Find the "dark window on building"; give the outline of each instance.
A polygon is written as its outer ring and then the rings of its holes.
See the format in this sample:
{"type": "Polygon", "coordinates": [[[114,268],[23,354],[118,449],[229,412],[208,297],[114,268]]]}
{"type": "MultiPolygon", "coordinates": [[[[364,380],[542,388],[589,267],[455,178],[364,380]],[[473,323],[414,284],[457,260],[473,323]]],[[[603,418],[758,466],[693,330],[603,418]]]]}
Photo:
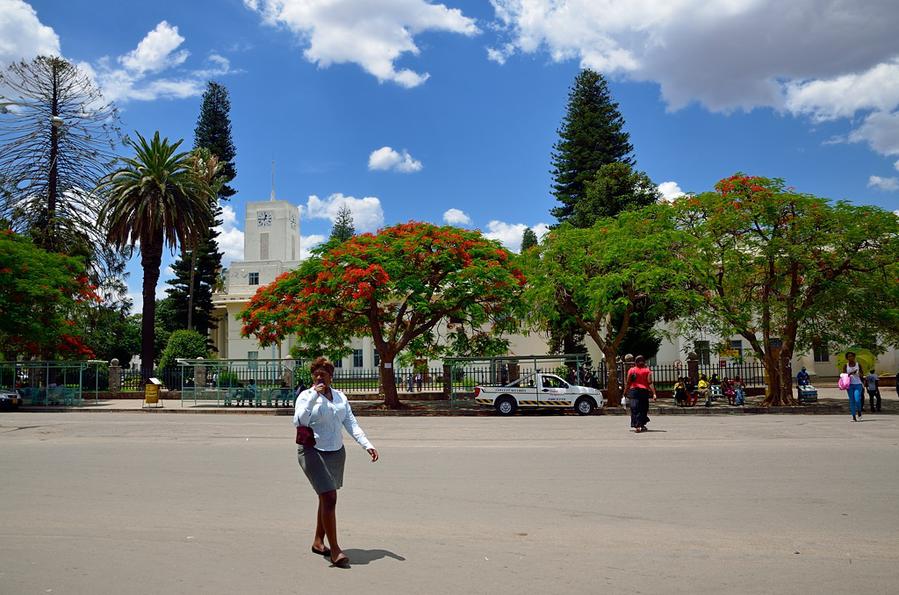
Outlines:
{"type": "Polygon", "coordinates": [[[738,355],[735,356],[739,359],[743,359],[743,345],[742,340],[730,340],[730,349],[738,355]]]}
{"type": "Polygon", "coordinates": [[[334,363],[335,368],[342,368],[343,366],[343,360],[341,359],[337,359],[334,363]]]}
{"type": "Polygon", "coordinates": [[[376,367],[380,366],[380,356],[376,349],[374,350],[373,351],[373,365],[376,367]]]}
{"type": "Polygon", "coordinates": [[[363,367],[363,353],[362,349],[353,349],[353,368],[359,368],[363,367]]]}
{"type": "Polygon", "coordinates": [[[699,360],[699,363],[703,365],[710,365],[710,354],[711,356],[710,341],[695,341],[694,348],[699,360]]]}
{"type": "Polygon", "coordinates": [[[830,358],[829,351],[827,345],[821,344],[814,344],[813,347],[813,357],[815,362],[828,362],[830,358]]]}
{"type": "Polygon", "coordinates": [[[259,273],[257,272],[252,272],[248,274],[248,284],[251,285],[259,285],[259,273]]]}

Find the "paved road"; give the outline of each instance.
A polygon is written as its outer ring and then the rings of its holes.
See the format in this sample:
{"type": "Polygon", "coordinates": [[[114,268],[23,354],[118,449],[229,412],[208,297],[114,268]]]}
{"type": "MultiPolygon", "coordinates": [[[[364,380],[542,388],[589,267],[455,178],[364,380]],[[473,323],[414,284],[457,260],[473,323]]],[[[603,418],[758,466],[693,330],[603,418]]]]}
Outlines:
{"type": "Polygon", "coordinates": [[[842,416],[661,416],[646,435],[629,434],[621,417],[522,416],[511,418],[365,418],[362,423],[382,452],[382,462],[369,464],[360,448],[348,445],[347,486],[340,492],[339,515],[342,543],[355,563],[350,570],[335,569],[308,551],[315,501],[297,466],[289,418],[262,416],[161,416],[13,413],[0,415],[0,593],[609,593],[895,593],[899,568],[899,416],[867,416],[857,425],[842,416]]]}

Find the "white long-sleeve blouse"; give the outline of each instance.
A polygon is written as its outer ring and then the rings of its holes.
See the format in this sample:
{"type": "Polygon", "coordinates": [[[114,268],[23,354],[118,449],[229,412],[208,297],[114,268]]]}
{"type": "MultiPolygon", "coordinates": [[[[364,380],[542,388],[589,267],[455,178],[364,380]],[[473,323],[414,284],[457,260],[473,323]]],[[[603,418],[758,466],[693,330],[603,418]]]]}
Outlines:
{"type": "Polygon", "coordinates": [[[374,447],[358,424],[353,414],[348,400],[342,392],[331,387],[332,398],[331,402],[311,388],[304,391],[296,398],[293,425],[296,427],[301,425],[308,426],[313,430],[316,442],[315,448],[322,451],[338,451],[343,445],[341,426],[366,450],[374,447]]]}

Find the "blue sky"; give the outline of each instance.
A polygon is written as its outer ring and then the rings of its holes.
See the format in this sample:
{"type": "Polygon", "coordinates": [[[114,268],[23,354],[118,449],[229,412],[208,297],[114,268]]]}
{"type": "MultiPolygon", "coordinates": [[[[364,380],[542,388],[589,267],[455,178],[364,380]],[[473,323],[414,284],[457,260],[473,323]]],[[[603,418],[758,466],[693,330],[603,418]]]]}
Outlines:
{"type": "MultiPolygon", "coordinates": [[[[327,235],[339,204],[348,203],[361,231],[412,219],[477,227],[516,250],[524,227],[551,224],[550,155],[573,78],[583,65],[605,72],[630,132],[638,166],[667,191],[703,191],[734,171],[783,178],[802,192],[899,209],[899,6],[892,0],[872,0],[848,13],[839,0],[793,0],[786,11],[775,0],[607,0],[479,0],[216,0],[137,2],[70,0],[0,0],[0,63],[51,51],[83,65],[120,108],[124,129],[148,135],[156,131],[191,146],[204,83],[210,77],[229,88],[238,177],[222,239],[229,258],[240,258],[245,202],[269,198],[271,161],[276,160],[276,196],[303,206],[301,229],[306,249],[327,235]]],[[[141,272],[135,261],[129,281],[132,295],[139,295],[141,272]]]]}

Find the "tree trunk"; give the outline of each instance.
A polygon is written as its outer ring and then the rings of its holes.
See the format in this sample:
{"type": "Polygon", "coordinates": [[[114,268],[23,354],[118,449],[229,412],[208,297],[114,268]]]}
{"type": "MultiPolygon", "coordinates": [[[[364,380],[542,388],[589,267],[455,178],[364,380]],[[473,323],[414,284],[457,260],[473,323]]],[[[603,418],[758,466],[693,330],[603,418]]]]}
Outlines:
{"type": "Polygon", "coordinates": [[[783,354],[781,348],[768,346],[763,361],[766,378],[766,394],[762,406],[788,406],[797,404],[792,395],[791,374],[790,368],[789,355],[783,354]]]}
{"type": "Polygon", "coordinates": [[[59,91],[58,66],[54,59],[51,63],[52,73],[52,86],[49,159],[50,165],[48,173],[47,222],[43,234],[41,245],[43,249],[53,252],[58,251],[57,241],[58,235],[55,227],[58,187],[58,156],[59,132],[56,121],[51,118],[57,118],[59,114],[58,95],[59,91]]]}
{"type": "Polygon", "coordinates": [[[398,397],[394,367],[393,356],[388,359],[381,353],[381,360],[379,366],[380,383],[384,398],[384,404],[387,409],[400,409],[402,406],[398,397]]]}
{"type": "Polygon", "coordinates": [[[153,238],[141,238],[141,264],[143,271],[143,285],[142,289],[143,301],[141,345],[141,374],[144,384],[151,376],[154,368],[155,316],[155,296],[157,283],[160,275],[162,248],[161,239],[153,238]]]}
{"type": "Polygon", "coordinates": [[[607,374],[606,395],[606,407],[616,407],[620,406],[621,394],[618,381],[618,372],[617,351],[613,350],[603,351],[606,361],[607,374]]]}
{"type": "Polygon", "coordinates": [[[191,268],[189,286],[187,321],[187,330],[193,330],[193,309],[195,277],[196,270],[197,248],[195,245],[191,252],[191,268]]]}

